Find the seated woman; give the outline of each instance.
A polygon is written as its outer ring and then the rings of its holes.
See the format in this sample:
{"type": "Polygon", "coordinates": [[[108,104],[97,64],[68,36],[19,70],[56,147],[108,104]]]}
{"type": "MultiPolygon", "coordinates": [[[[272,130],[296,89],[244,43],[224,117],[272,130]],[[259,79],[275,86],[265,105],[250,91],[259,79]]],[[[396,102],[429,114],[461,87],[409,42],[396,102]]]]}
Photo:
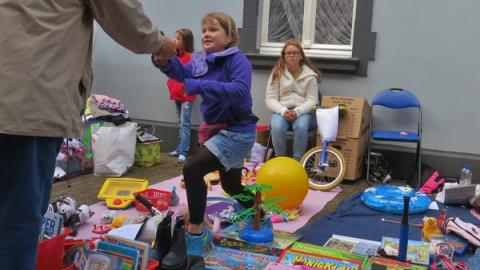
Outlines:
{"type": "Polygon", "coordinates": [[[294,135],[293,142],[293,158],[299,161],[306,150],[308,141],[308,131],[311,123],[311,117],[310,112],[315,109],[318,99],[318,84],[322,78],[322,74],[307,58],[300,43],[294,40],[290,40],[285,43],[281,53],[281,57],[277,62],[273,69],[267,84],[266,95],[265,101],[267,108],[273,112],[271,119],[271,131],[272,141],[276,156],[287,156],[286,134],[289,129],[293,130],[294,135]]]}

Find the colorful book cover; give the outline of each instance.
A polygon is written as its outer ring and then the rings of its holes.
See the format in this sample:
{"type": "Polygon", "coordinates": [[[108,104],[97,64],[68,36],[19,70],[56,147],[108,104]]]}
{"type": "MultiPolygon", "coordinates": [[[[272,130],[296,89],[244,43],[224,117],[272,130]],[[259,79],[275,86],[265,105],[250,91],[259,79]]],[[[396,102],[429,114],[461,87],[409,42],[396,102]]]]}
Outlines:
{"type": "Polygon", "coordinates": [[[222,232],[214,236],[214,244],[221,247],[230,248],[259,253],[277,256],[279,256],[284,249],[289,247],[295,242],[301,239],[301,235],[298,234],[285,232],[277,230],[273,230],[274,236],[274,241],[267,243],[250,243],[240,239],[239,235],[240,231],[247,225],[244,223],[239,223],[237,224],[233,224],[224,229],[222,232]]]}
{"type": "Polygon", "coordinates": [[[367,270],[373,270],[375,265],[382,266],[381,270],[382,269],[387,270],[425,270],[429,269],[426,266],[416,265],[409,263],[405,262],[401,262],[394,260],[385,258],[377,257],[370,257],[367,261],[367,262],[362,269],[367,270]]]}
{"type": "Polygon", "coordinates": [[[273,256],[262,254],[239,250],[219,247],[215,247],[207,253],[204,259],[205,265],[205,269],[216,270],[238,269],[247,270],[259,270],[264,269],[269,262],[275,262],[278,258],[277,256],[273,256]]]}
{"type": "Polygon", "coordinates": [[[310,253],[318,255],[338,258],[342,259],[358,261],[365,261],[367,257],[347,252],[340,250],[334,249],[313,244],[301,242],[296,242],[289,248],[292,250],[310,253]]]}
{"type": "Polygon", "coordinates": [[[340,241],[345,241],[355,243],[355,245],[351,251],[351,253],[352,253],[364,256],[378,256],[378,250],[381,246],[381,242],[369,240],[361,238],[352,237],[348,236],[332,234],[332,238],[338,239],[340,241]]]}
{"type": "MultiPolygon", "coordinates": [[[[419,241],[412,240],[408,240],[407,255],[407,261],[413,263],[425,265],[429,265],[430,251],[430,243],[419,241]]],[[[382,237],[382,241],[381,252],[385,253],[385,255],[397,258],[399,249],[399,239],[397,238],[386,237],[382,237]]]]}
{"type": "Polygon", "coordinates": [[[42,220],[42,227],[43,237],[50,238],[58,235],[61,231],[62,230],[64,221],[63,216],[57,213],[50,212],[46,212],[43,217],[42,220]]]}
{"type": "Polygon", "coordinates": [[[323,246],[339,250],[364,256],[375,256],[379,254],[377,252],[381,245],[380,242],[364,239],[333,234],[327,241],[323,246]]]}
{"type": "Polygon", "coordinates": [[[116,244],[105,241],[100,241],[97,246],[97,251],[112,255],[117,256],[123,259],[124,265],[123,269],[133,270],[137,270],[139,253],[137,249],[116,244]]]}
{"type": "Polygon", "coordinates": [[[139,262],[138,260],[139,269],[143,269],[142,270],[147,268],[149,256],[150,246],[149,244],[145,242],[128,239],[117,236],[107,234],[107,235],[104,236],[105,241],[116,244],[137,249],[139,252],[139,262]]]}
{"type": "Polygon", "coordinates": [[[303,265],[315,269],[323,269],[327,270],[334,269],[340,269],[357,270],[361,269],[362,262],[360,261],[349,260],[321,255],[303,252],[286,249],[281,255],[278,262],[285,265],[295,266],[296,265],[303,265]]]}
{"type": "Polygon", "coordinates": [[[298,265],[292,266],[281,264],[277,262],[271,262],[267,264],[267,266],[263,269],[266,270],[317,270],[314,268],[309,267],[302,265],[298,265]]]}
{"type": "Polygon", "coordinates": [[[450,234],[440,235],[432,235],[430,236],[431,246],[432,247],[431,251],[435,252],[435,246],[440,243],[446,243],[452,247],[456,255],[463,255],[468,247],[469,243],[468,241],[459,236],[455,234],[449,233],[450,234]]]}
{"type": "Polygon", "coordinates": [[[356,245],[356,243],[350,241],[342,240],[334,238],[329,238],[325,244],[324,243],[324,247],[327,247],[340,250],[347,252],[351,252],[354,248],[356,245]]]}
{"type": "Polygon", "coordinates": [[[115,256],[94,251],[88,249],[84,247],[80,247],[75,254],[72,265],[72,269],[75,270],[101,269],[110,270],[114,270],[123,269],[123,260],[115,256]]]}

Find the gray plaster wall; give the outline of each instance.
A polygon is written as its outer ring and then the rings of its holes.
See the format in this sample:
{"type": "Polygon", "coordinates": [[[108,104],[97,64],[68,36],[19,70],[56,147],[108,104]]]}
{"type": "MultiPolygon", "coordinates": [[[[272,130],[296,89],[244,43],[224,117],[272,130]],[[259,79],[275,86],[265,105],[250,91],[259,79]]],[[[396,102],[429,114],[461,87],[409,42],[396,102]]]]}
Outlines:
{"type": "MultiPolygon", "coordinates": [[[[332,74],[327,74],[321,88],[324,95],[335,95],[365,97],[369,101],[380,90],[391,87],[400,87],[412,90],[421,100],[423,107],[423,146],[425,150],[479,159],[480,155],[480,144],[478,140],[480,133],[480,52],[480,17],[477,12],[480,8],[480,0],[449,1],[445,0],[382,0],[374,2],[372,31],[377,32],[377,38],[375,60],[369,63],[368,77],[332,74]]],[[[151,66],[149,56],[138,56],[117,45],[99,29],[97,33],[94,64],[94,91],[120,98],[125,102],[133,118],[168,123],[176,123],[174,104],[169,100],[165,76],[151,66]]],[[[144,4],[147,12],[158,26],[171,37],[177,28],[190,27],[196,35],[196,48],[199,49],[200,21],[203,15],[210,11],[223,11],[232,15],[240,28],[242,24],[243,1],[235,0],[197,0],[160,1],[146,0],[144,4]]],[[[268,123],[270,115],[264,104],[264,94],[269,71],[254,70],[252,90],[254,100],[254,110],[260,117],[260,124],[268,123]]],[[[404,120],[382,113],[382,117],[374,118],[379,123],[385,125],[392,121],[400,122],[407,129],[409,125],[404,120]]],[[[193,122],[197,125],[200,121],[197,101],[193,122]]]]}

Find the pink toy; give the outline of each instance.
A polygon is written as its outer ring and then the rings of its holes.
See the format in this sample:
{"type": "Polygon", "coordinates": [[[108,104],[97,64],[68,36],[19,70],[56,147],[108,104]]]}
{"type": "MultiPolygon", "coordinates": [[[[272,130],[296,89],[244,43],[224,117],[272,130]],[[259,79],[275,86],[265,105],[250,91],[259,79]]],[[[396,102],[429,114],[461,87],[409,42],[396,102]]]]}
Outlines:
{"type": "Polygon", "coordinates": [[[431,193],[439,188],[439,186],[446,182],[444,178],[440,178],[440,175],[438,171],[434,171],[434,172],[432,175],[424,184],[420,189],[420,191],[427,194],[431,194],[431,193]]]}

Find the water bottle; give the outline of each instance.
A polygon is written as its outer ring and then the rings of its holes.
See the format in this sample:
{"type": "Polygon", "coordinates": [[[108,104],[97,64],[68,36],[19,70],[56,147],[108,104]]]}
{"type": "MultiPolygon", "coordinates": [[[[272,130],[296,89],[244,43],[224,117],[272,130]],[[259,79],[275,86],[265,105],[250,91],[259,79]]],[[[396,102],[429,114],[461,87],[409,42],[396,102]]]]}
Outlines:
{"type": "Polygon", "coordinates": [[[459,184],[462,185],[471,185],[472,173],[470,164],[464,164],[464,166],[461,172],[460,178],[459,180],[459,184]]]}

